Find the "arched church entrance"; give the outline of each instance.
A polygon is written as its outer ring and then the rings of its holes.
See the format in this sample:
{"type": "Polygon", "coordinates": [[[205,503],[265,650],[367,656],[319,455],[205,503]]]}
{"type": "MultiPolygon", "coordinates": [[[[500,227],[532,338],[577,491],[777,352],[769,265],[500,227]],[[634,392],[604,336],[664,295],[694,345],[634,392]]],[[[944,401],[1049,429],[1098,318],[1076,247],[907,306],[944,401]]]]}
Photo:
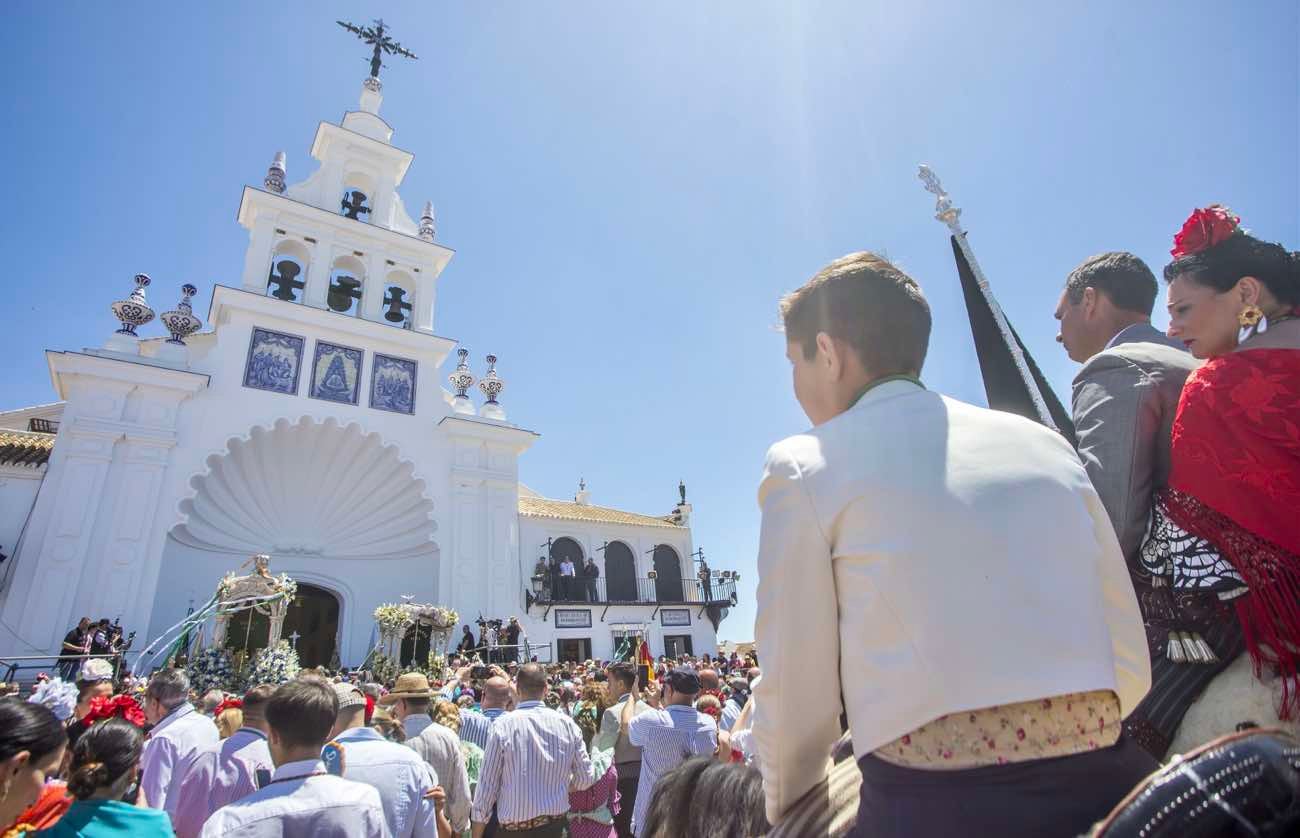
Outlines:
{"type": "MultiPolygon", "coordinates": [[[[342,424],[332,417],[319,421],[306,415],[295,421],[280,419],[270,426],[253,427],[246,436],[228,438],[225,451],[207,457],[206,470],[190,478],[191,495],[179,503],[182,520],[170,531],[171,539],[200,553],[186,557],[193,572],[236,571],[252,554],[269,553],[272,573],[298,578],[298,601],[290,606],[281,635],[288,640],[296,631],[299,657],[304,666],[328,665],[336,653],[352,666],[365,654],[369,623],[352,617],[362,612],[354,597],[376,602],[402,594],[400,586],[381,591],[378,568],[395,559],[417,560],[437,579],[439,552],[433,503],[410,461],[402,459],[398,448],[355,423],[342,424]],[[333,591],[306,582],[313,579],[331,587],[333,591]]],[[[265,643],[266,630],[243,622],[228,629],[229,646],[241,650],[245,641],[265,643]]]]}
{"type": "Polygon", "coordinates": [[[338,638],[339,600],[332,592],[314,585],[300,583],[295,601],[290,605],[284,624],[283,637],[295,645],[301,665],[307,667],[330,665],[336,651],[338,638]]]}
{"type": "MultiPolygon", "coordinates": [[[[282,637],[296,648],[302,666],[307,667],[330,664],[337,647],[340,604],[336,596],[325,588],[300,582],[294,602],[290,605],[284,621],[282,637]]],[[[245,652],[249,660],[265,646],[269,633],[268,617],[254,609],[240,612],[231,618],[227,632],[226,646],[234,653],[245,652]]]]}

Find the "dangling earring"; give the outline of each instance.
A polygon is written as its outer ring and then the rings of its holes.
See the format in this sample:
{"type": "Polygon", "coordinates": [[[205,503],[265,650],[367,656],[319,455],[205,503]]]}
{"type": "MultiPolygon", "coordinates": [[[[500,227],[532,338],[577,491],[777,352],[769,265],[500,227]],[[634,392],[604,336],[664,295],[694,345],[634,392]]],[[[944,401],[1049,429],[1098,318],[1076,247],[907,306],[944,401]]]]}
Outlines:
{"type": "Polygon", "coordinates": [[[1266,333],[1268,326],[1268,321],[1263,312],[1257,305],[1249,304],[1238,314],[1238,320],[1240,327],[1238,335],[1238,343],[1242,343],[1254,335],[1266,333]]]}

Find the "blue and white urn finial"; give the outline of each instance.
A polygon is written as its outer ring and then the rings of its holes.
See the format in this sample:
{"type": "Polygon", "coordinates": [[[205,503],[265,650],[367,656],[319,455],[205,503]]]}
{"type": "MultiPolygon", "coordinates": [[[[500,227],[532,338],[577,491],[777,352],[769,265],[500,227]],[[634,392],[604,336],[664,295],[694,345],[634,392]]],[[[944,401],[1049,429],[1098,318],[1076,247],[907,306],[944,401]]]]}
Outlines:
{"type": "Polygon", "coordinates": [[[424,207],[419,226],[418,234],[421,239],[430,242],[434,241],[436,233],[433,205],[431,201],[427,201],[424,207]]]}
{"type": "Polygon", "coordinates": [[[456,391],[452,401],[453,410],[459,414],[474,415],[475,411],[473,403],[467,396],[468,389],[473,386],[476,380],[469,367],[468,360],[469,350],[461,347],[457,352],[459,361],[455,369],[448,377],[449,382],[456,391]]]}
{"type": "Polygon", "coordinates": [[[282,194],[286,187],[286,155],[284,151],[278,151],[275,155],[273,161],[267,172],[264,182],[266,189],[277,194],[282,194]]]}
{"type": "Polygon", "coordinates": [[[505,412],[496,399],[505,387],[505,381],[500,378],[496,370],[497,356],[489,354],[485,357],[488,364],[488,371],[479,383],[479,387],[487,399],[480,412],[485,418],[500,420],[505,420],[505,412]]]}
{"type": "Polygon", "coordinates": [[[152,282],[147,274],[138,274],[133,278],[136,286],[127,299],[114,301],[109,308],[122,325],[114,333],[106,344],[106,348],[121,352],[135,354],[139,353],[137,328],[146,324],[155,318],[154,311],[147,303],[144,289],[152,282]]]}
{"type": "Polygon", "coordinates": [[[159,318],[163,325],[167,328],[171,335],[167,343],[184,346],[185,338],[197,331],[202,325],[202,321],[193,314],[190,300],[197,292],[197,288],[193,285],[188,283],[182,286],[182,298],[175,309],[163,313],[159,318]]]}

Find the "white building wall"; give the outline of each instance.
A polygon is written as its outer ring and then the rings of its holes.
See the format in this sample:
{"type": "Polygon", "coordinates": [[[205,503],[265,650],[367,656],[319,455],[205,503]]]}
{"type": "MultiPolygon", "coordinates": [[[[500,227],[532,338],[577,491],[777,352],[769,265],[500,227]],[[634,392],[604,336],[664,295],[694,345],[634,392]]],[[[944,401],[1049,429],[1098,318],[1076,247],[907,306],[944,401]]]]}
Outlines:
{"type": "Polygon", "coordinates": [[[689,626],[664,626],[663,608],[658,615],[654,603],[608,606],[592,603],[557,604],[542,622],[547,608],[535,604],[525,616],[522,591],[529,588],[532,570],[538,558],[546,555],[548,539],[571,538],[581,546],[585,556],[594,557],[603,579],[607,579],[602,546],[609,542],[622,541],[630,547],[636,562],[637,579],[646,578],[653,566],[653,550],[657,544],[667,544],[677,552],[681,563],[683,581],[696,578],[690,555],[694,550],[690,528],[684,527],[661,527],[614,524],[520,515],[520,561],[524,576],[520,579],[517,611],[484,616],[498,617],[519,616],[531,644],[547,646],[550,660],[558,660],[557,639],[585,638],[591,641],[593,659],[610,659],[615,651],[614,626],[644,625],[651,651],[656,658],[664,652],[664,636],[690,636],[694,654],[717,654],[716,631],[700,605],[668,605],[665,609],[675,612],[687,611],[689,626]],[[591,612],[591,628],[558,628],[555,624],[557,610],[591,612]]]}

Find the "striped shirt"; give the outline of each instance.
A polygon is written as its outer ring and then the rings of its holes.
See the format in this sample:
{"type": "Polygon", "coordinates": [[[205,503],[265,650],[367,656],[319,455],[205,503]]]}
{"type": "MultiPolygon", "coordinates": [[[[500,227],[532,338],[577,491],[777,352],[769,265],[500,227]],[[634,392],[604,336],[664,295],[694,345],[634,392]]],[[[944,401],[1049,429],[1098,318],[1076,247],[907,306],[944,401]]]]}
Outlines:
{"type": "Polygon", "coordinates": [[[569,789],[583,790],[592,786],[598,778],[593,778],[591,763],[581,733],[572,719],[546,707],[539,701],[520,702],[515,711],[501,716],[491,725],[472,811],[473,822],[488,823],[495,805],[500,824],[517,823],[545,815],[563,815],[569,811],[569,789]]]}
{"type": "Polygon", "coordinates": [[[632,820],[633,833],[639,835],[639,826],[643,821],[652,796],[655,784],[659,778],[692,756],[713,753],[717,750],[717,727],[710,717],[687,705],[670,705],[664,710],[652,709],[632,719],[627,730],[630,744],[642,748],[642,762],[632,820]]]}
{"type": "Polygon", "coordinates": [[[459,732],[461,740],[470,742],[485,750],[489,731],[494,721],[507,711],[501,708],[492,708],[476,711],[465,708],[460,708],[460,727],[459,732]]]}

